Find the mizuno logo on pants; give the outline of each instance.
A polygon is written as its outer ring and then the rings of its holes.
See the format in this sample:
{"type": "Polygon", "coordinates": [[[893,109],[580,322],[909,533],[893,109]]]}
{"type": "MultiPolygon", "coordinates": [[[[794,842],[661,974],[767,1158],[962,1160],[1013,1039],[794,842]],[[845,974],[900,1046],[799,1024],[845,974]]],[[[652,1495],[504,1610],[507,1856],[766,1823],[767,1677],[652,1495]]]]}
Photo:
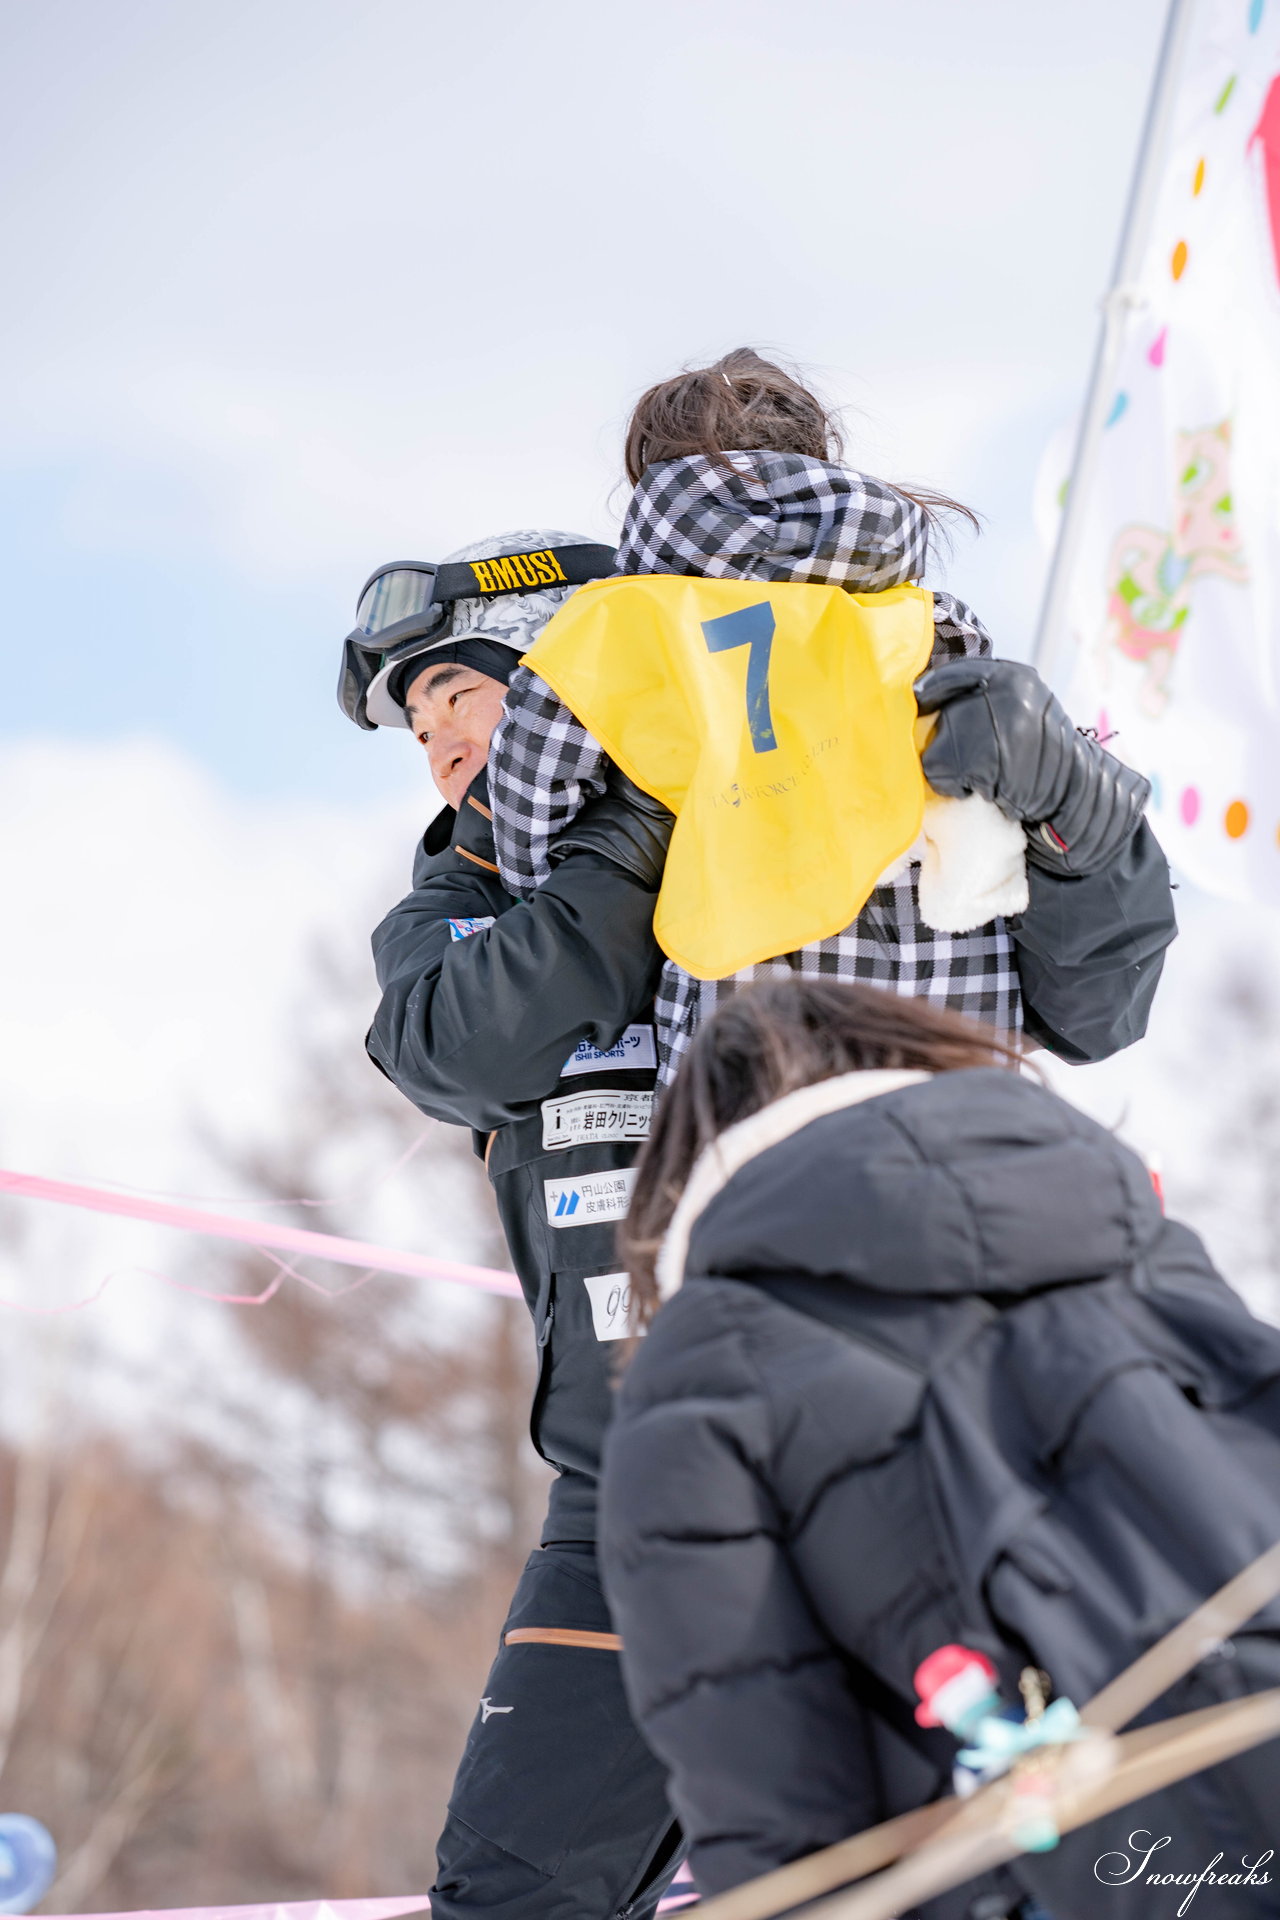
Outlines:
{"type": "Polygon", "coordinates": [[[480,1703],[482,1724],[486,1723],[490,1716],[496,1714],[507,1714],[513,1711],[513,1706],[494,1706],[488,1697],[483,1697],[480,1703]]]}

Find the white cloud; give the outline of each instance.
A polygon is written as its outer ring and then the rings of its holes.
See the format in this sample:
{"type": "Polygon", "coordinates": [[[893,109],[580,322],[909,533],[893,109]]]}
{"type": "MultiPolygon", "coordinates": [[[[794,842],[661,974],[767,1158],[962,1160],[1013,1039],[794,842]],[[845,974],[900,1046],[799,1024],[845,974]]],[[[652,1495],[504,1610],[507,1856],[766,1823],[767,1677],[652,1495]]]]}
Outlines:
{"type": "MultiPolygon", "coordinates": [[[[415,838],[435,802],[347,811],[316,805],[252,807],[235,802],[171,747],[141,740],[87,751],[50,741],[26,743],[0,755],[0,882],[7,932],[0,949],[0,1050],[6,1154],[35,1155],[44,1171],[161,1186],[179,1179],[190,1154],[183,1128],[197,1107],[230,1126],[270,1117],[297,1029],[296,995],[309,948],[322,934],[361,945],[377,917],[406,886],[415,838]]],[[[359,1008],[353,1008],[353,1046],[360,1046],[359,1008]]],[[[370,963],[366,1006],[377,1000],[370,963]]]]}

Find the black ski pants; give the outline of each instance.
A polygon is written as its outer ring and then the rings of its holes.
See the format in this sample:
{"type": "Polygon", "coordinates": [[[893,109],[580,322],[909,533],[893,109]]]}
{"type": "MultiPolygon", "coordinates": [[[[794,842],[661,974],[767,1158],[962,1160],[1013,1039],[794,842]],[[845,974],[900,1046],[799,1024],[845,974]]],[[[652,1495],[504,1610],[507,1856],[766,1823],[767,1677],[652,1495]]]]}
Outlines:
{"type": "MultiPolygon", "coordinates": [[[[546,1534],[521,1575],[454,1784],[431,1896],[432,1920],[614,1920],[649,1920],[680,1858],[680,1833],[666,1801],[664,1774],[630,1718],[616,1650],[584,1644],[509,1639],[527,1629],[613,1636],[591,1541],[548,1539],[546,1534]]],[[[555,1533],[555,1494],[547,1532],[555,1533]]]]}

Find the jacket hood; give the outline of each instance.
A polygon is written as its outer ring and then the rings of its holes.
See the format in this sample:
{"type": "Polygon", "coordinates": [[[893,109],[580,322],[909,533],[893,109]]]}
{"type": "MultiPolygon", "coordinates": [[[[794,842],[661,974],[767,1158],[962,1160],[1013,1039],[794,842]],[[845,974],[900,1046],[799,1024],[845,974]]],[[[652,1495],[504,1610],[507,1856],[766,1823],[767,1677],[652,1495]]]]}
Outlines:
{"type": "MultiPolygon", "coordinates": [[[[788,1273],[835,1277],[881,1292],[936,1295],[1017,1294],[1119,1271],[1141,1257],[1162,1230],[1162,1211],[1143,1162],[1102,1127],[1046,1088],[1006,1070],[983,1068],[921,1076],[852,1074],[801,1093],[853,1100],[815,1118],[793,1105],[795,1126],[778,1139],[778,1103],[743,1123],[731,1176],[675,1237],[689,1233],[684,1273],[747,1279],[788,1273]],[[867,1099],[864,1082],[897,1083],[867,1099]],[[763,1146],[755,1152],[745,1130],[754,1126],[763,1146]]],[[[735,1128],[721,1142],[730,1149],[735,1128]]]]}
{"type": "Polygon", "coordinates": [[[759,450],[727,453],[719,462],[698,454],[651,464],[641,477],[626,511],[617,556],[620,573],[677,573],[704,577],[834,584],[856,591],[877,591],[920,579],[927,556],[929,519],[921,507],[874,477],[802,455],[759,450]]]}

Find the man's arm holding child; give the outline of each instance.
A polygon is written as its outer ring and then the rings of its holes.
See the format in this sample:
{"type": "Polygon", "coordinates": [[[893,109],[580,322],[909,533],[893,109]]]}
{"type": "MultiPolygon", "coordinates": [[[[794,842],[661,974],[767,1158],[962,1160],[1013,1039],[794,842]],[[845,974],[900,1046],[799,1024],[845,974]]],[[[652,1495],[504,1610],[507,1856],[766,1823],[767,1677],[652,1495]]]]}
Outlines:
{"type": "Polygon", "coordinates": [[[1019,969],[1026,1031],[1032,1040],[1072,1063],[1100,1061],[1143,1036],[1166,951],[1177,931],[1167,862],[1143,814],[1150,786],[1090,736],[1078,731],[1034,668],[1004,659],[972,658],[932,669],[916,684],[920,711],[939,715],[935,731],[922,757],[926,778],[935,790],[951,797],[978,791],[1025,825],[1030,902],[1025,912],[1008,923],[1019,969]]]}
{"type": "Polygon", "coordinates": [[[429,833],[415,868],[415,889],[386,916],[372,937],[382,998],[366,1043],[371,1056],[406,1096],[431,1117],[487,1131],[510,1120],[553,1089],[566,1059],[583,1039],[605,1050],[643,1012],[655,990],[662,959],[652,936],[652,916],[666,840],[607,796],[583,811],[552,875],[527,902],[517,903],[504,891],[495,871],[486,809],[468,804],[483,784],[477,782],[446,837],[429,833]]]}

